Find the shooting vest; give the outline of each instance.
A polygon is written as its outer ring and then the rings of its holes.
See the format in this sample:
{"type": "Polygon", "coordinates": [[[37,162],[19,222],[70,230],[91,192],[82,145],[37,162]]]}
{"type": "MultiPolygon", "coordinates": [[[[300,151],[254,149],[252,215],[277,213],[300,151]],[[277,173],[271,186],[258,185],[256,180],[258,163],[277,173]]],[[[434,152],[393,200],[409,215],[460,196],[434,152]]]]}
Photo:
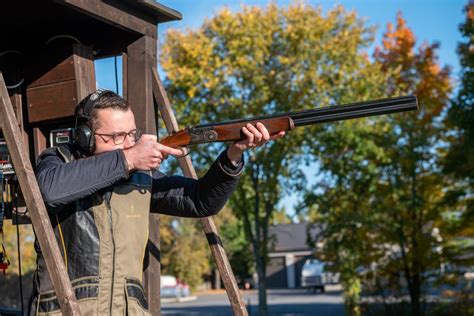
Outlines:
{"type": "MultiPolygon", "coordinates": [[[[82,315],[148,315],[148,305],[142,284],[143,262],[148,236],[149,215],[152,181],[151,175],[143,172],[137,172],[132,174],[128,180],[119,182],[113,186],[113,190],[106,193],[97,193],[86,199],[81,199],[69,207],[74,209],[63,210],[56,216],[52,215],[51,220],[80,308],[82,315]]],[[[39,292],[31,306],[36,309],[35,315],[61,315],[57,298],[49,280],[45,281],[47,271],[41,265],[41,258],[38,262],[37,278],[43,281],[43,289],[46,282],[51,290],[39,292]]],[[[72,161],[72,157],[58,149],[66,162],[72,161]]]]}

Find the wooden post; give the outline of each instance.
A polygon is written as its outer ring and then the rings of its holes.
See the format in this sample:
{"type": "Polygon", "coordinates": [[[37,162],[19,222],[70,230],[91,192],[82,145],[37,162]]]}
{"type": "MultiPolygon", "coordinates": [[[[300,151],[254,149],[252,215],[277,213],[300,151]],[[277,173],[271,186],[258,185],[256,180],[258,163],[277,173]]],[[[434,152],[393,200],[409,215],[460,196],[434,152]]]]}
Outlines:
{"type": "MultiPolygon", "coordinates": [[[[225,251],[223,245],[212,218],[209,217],[200,219],[202,225],[218,268],[234,313],[234,315],[248,315],[247,310],[225,251]]],[[[165,90],[158,74],[157,70],[153,67],[152,71],[153,75],[153,94],[158,104],[158,108],[167,128],[169,134],[178,131],[178,125],[165,90]]],[[[187,156],[179,159],[179,163],[185,176],[196,179],[198,178],[189,156],[187,156]]]]}
{"type": "Polygon", "coordinates": [[[128,67],[127,63],[128,59],[127,57],[127,53],[123,52],[125,53],[122,53],[122,95],[126,100],[128,97],[128,90],[127,86],[128,82],[128,67]]]}
{"type": "Polygon", "coordinates": [[[80,311],[58,246],[33,170],[26,151],[24,147],[22,137],[5,84],[2,73],[0,71],[0,123],[12,160],[27,206],[30,212],[31,220],[41,248],[45,256],[46,265],[60,304],[61,310],[64,315],[80,315],[80,311]]]}
{"type": "Polygon", "coordinates": [[[33,128],[33,139],[34,157],[36,161],[37,159],[42,152],[47,148],[47,140],[45,134],[45,133],[41,128],[37,127],[33,128]]]}
{"type": "Polygon", "coordinates": [[[92,47],[77,44],[73,44],[73,60],[75,64],[74,68],[75,72],[76,83],[77,99],[79,101],[83,99],[88,95],[96,90],[95,73],[93,52],[92,47]]]}
{"type": "Polygon", "coordinates": [[[22,95],[19,90],[18,87],[16,90],[10,98],[15,111],[16,116],[18,123],[18,125],[22,134],[23,141],[25,145],[25,149],[27,153],[28,155],[29,153],[29,143],[27,131],[26,131],[24,122],[23,117],[24,119],[23,112],[23,106],[22,104],[23,100],[22,95]]]}
{"type": "Polygon", "coordinates": [[[127,81],[126,87],[127,93],[127,99],[133,109],[138,128],[147,133],[152,134],[156,134],[157,126],[152,90],[152,74],[150,68],[156,66],[157,43],[156,39],[148,36],[143,36],[127,47],[126,69],[127,81]]]}
{"type": "MultiPolygon", "coordinates": [[[[152,75],[151,68],[156,69],[157,39],[146,35],[140,38],[127,47],[127,52],[123,56],[124,74],[128,77],[124,88],[124,95],[134,111],[137,127],[148,134],[157,134],[157,120],[152,91],[152,75]]],[[[149,214],[149,237],[147,249],[148,253],[148,257],[147,265],[144,272],[144,287],[147,294],[150,312],[155,316],[160,315],[160,272],[159,249],[160,238],[159,237],[159,214],[149,214]]]]}

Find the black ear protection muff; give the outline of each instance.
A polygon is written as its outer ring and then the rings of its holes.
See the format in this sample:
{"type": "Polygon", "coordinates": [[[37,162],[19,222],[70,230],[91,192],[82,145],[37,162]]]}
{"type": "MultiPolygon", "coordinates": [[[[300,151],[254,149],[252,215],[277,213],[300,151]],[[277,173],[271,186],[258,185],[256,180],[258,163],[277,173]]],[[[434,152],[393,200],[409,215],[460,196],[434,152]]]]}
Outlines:
{"type": "Polygon", "coordinates": [[[102,96],[108,93],[114,93],[109,90],[100,89],[90,94],[80,102],[76,111],[76,120],[74,138],[74,143],[77,149],[83,154],[87,156],[92,155],[95,149],[95,140],[94,133],[90,125],[91,115],[95,105],[102,96]]]}

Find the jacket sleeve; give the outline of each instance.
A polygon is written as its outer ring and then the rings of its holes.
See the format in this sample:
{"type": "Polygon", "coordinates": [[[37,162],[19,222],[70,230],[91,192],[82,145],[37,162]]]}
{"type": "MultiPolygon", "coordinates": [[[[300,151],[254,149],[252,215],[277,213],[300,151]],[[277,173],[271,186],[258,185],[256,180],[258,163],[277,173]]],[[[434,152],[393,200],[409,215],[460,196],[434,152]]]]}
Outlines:
{"type": "Polygon", "coordinates": [[[58,152],[57,148],[52,148],[45,151],[39,158],[36,170],[36,175],[41,193],[46,204],[51,208],[58,208],[68,204],[76,200],[90,195],[119,181],[128,177],[127,167],[125,158],[121,150],[115,150],[91,157],[65,162],[58,152]]]}
{"type": "Polygon", "coordinates": [[[167,176],[157,171],[153,176],[153,191],[151,205],[151,212],[183,217],[205,217],[217,214],[222,208],[230,197],[236,186],[243,170],[243,161],[241,161],[235,166],[230,162],[225,151],[224,151],[212,165],[206,174],[198,180],[180,176],[167,176]]]}

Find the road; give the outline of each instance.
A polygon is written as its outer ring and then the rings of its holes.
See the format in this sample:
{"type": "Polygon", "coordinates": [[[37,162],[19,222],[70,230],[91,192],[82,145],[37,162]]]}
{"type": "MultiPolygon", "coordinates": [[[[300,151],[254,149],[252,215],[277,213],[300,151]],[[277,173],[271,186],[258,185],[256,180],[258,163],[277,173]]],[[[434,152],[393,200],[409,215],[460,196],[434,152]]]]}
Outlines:
{"type": "MultiPolygon", "coordinates": [[[[306,290],[302,289],[268,290],[267,295],[267,299],[270,315],[287,316],[344,316],[343,300],[340,288],[329,288],[324,294],[320,293],[312,293],[306,290]]],[[[223,292],[199,295],[195,300],[182,302],[162,302],[162,315],[168,315],[179,316],[183,315],[216,316],[229,316],[233,315],[227,295],[223,292]]],[[[258,316],[258,291],[243,291],[244,302],[250,307],[249,315],[258,316]]]]}

